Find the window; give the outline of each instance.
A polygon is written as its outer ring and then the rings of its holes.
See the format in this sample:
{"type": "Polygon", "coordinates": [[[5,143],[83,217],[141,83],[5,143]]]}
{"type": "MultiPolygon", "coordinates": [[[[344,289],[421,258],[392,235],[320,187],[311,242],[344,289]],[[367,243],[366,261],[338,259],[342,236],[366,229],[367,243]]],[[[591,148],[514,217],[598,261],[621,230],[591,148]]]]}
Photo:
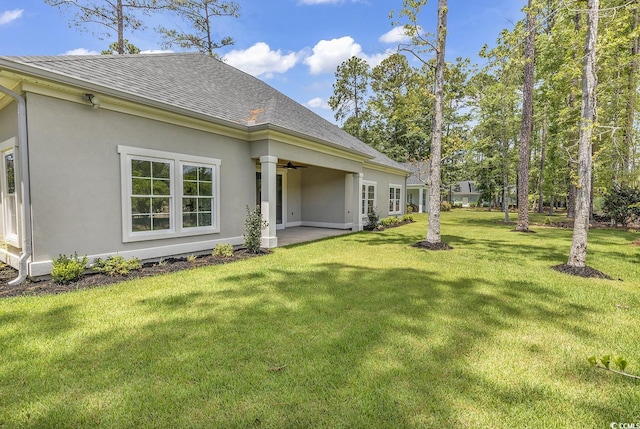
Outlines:
{"type": "Polygon", "coordinates": [[[362,196],[361,194],[362,202],[362,215],[366,217],[369,213],[373,212],[376,207],[376,182],[371,182],[363,181],[362,186],[362,196]]]}
{"type": "Polygon", "coordinates": [[[2,161],[1,168],[3,173],[1,189],[2,193],[3,219],[3,236],[5,242],[14,246],[19,246],[18,227],[18,219],[17,214],[18,208],[17,204],[15,176],[16,162],[13,144],[9,143],[8,145],[3,144],[3,146],[7,146],[11,148],[2,152],[2,161]]]}
{"type": "Polygon", "coordinates": [[[119,146],[118,150],[121,156],[123,211],[123,242],[219,232],[218,217],[220,205],[216,203],[219,192],[219,170],[220,160],[123,146],[119,146]]]}
{"type": "Polygon", "coordinates": [[[153,161],[149,159],[132,158],[130,159],[131,173],[131,216],[132,232],[171,230],[171,212],[172,200],[171,183],[172,161],[153,161]]]}
{"type": "Polygon", "coordinates": [[[210,227],[213,225],[213,221],[212,210],[214,206],[213,189],[213,167],[183,164],[182,169],[183,196],[182,199],[183,213],[182,226],[185,228],[210,227]]]}
{"type": "Polygon", "coordinates": [[[391,184],[389,187],[389,214],[401,214],[401,191],[402,187],[399,185],[395,185],[391,184]]]}

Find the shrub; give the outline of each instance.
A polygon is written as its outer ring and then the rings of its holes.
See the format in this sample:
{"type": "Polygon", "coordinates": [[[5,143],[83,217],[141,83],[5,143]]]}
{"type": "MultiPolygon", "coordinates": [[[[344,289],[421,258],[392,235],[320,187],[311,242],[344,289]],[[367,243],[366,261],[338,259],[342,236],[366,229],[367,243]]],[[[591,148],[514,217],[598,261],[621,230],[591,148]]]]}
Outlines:
{"type": "Polygon", "coordinates": [[[377,226],[379,221],[379,214],[376,210],[376,208],[372,208],[372,210],[368,213],[367,218],[368,223],[363,227],[365,228],[363,229],[372,231],[372,230],[376,229],[377,226]]]}
{"type": "Polygon", "coordinates": [[[217,245],[211,254],[215,257],[228,258],[233,256],[234,254],[234,250],[232,245],[228,243],[221,243],[217,245]]]}
{"type": "Polygon", "coordinates": [[[440,210],[446,212],[450,211],[452,207],[450,203],[446,201],[442,201],[440,204],[440,210]]]}
{"type": "Polygon", "coordinates": [[[604,196],[603,209],[605,215],[609,217],[617,223],[624,224],[632,220],[636,217],[640,217],[640,189],[633,188],[625,185],[616,185],[604,196]]]}
{"type": "Polygon", "coordinates": [[[413,213],[415,211],[414,206],[413,204],[407,204],[406,209],[406,213],[413,213]]]}
{"type": "Polygon", "coordinates": [[[68,257],[62,254],[57,258],[52,261],[52,266],[53,264],[51,275],[54,282],[60,284],[66,284],[70,282],[77,281],[83,274],[88,260],[86,255],[81,260],[78,256],[76,251],[72,257],[68,257]]]}
{"type": "Polygon", "coordinates": [[[186,259],[188,263],[195,263],[197,259],[197,256],[192,254],[190,255],[188,255],[186,259]]]}
{"type": "Polygon", "coordinates": [[[380,225],[381,225],[386,228],[387,227],[394,225],[395,222],[394,221],[395,218],[391,217],[387,217],[380,220],[380,225]]]}
{"type": "Polygon", "coordinates": [[[244,245],[249,252],[256,254],[261,252],[261,240],[262,230],[268,227],[268,223],[262,219],[261,214],[260,207],[257,205],[253,211],[246,205],[247,216],[245,220],[245,226],[244,245]]]}
{"type": "Polygon", "coordinates": [[[404,222],[413,222],[414,220],[413,215],[408,213],[403,215],[402,220],[404,222]]]}
{"type": "Polygon", "coordinates": [[[123,276],[127,275],[131,271],[139,270],[142,266],[139,259],[134,257],[128,260],[119,255],[112,255],[103,260],[99,258],[95,259],[92,268],[94,271],[111,276],[123,276]]]}

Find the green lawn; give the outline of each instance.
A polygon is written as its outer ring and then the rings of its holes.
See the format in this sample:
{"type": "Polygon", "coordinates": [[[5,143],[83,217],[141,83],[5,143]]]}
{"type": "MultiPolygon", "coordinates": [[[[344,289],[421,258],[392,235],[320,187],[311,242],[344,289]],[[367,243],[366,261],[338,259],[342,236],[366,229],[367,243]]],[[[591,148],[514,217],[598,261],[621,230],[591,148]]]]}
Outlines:
{"type": "Polygon", "coordinates": [[[613,281],[576,278],[548,268],[567,261],[572,231],[534,227],[538,234],[518,234],[500,222],[501,213],[456,211],[442,214],[442,236],[455,250],[431,252],[410,247],[426,235],[426,217],[419,215],[416,223],[378,233],[365,232],[281,249],[263,257],[61,295],[0,300],[0,427],[226,427],[313,427],[351,427],[608,428],[611,422],[640,422],[640,382],[590,367],[585,359],[592,354],[622,354],[629,360],[628,372],[640,374],[640,247],[630,245],[640,234],[606,230],[590,231],[588,264],[618,279],[613,281]]]}

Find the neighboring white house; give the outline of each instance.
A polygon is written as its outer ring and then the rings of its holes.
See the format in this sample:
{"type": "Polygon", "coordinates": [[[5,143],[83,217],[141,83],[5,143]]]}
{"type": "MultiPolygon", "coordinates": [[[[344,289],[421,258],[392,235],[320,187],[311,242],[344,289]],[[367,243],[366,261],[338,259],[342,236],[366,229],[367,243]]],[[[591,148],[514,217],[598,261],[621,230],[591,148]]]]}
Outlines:
{"type": "Polygon", "coordinates": [[[455,206],[468,207],[477,205],[482,194],[476,187],[474,181],[459,181],[451,185],[449,191],[450,203],[455,206]]]}
{"type": "Polygon", "coordinates": [[[262,244],[266,247],[277,247],[277,229],[295,226],[313,226],[361,230],[369,209],[375,207],[382,217],[405,212],[408,170],[256,78],[208,56],[199,54],[159,54],[147,55],[18,57],[0,57],[0,235],[5,245],[0,252],[6,262],[20,269],[20,278],[49,274],[54,257],[75,252],[94,258],[115,254],[146,259],[210,250],[218,243],[242,244],[246,209],[259,202],[269,227],[263,231],[262,244]]]}

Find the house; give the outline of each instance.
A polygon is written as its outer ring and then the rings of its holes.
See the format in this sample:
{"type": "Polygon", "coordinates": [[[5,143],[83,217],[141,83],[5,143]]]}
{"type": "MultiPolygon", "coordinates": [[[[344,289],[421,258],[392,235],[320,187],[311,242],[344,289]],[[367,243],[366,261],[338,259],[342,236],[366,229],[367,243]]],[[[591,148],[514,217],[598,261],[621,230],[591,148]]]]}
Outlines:
{"type": "Polygon", "coordinates": [[[426,213],[429,209],[429,189],[428,185],[429,175],[429,162],[417,161],[402,164],[411,172],[406,182],[407,205],[411,206],[415,213],[426,213]]]}
{"type": "Polygon", "coordinates": [[[455,184],[451,185],[449,190],[450,202],[453,206],[469,207],[472,205],[477,205],[482,194],[475,186],[475,182],[471,181],[459,181],[455,184]]]}
{"type": "Polygon", "coordinates": [[[178,54],[89,56],[0,57],[0,227],[3,244],[0,254],[5,261],[20,270],[16,283],[28,276],[49,275],[53,259],[62,254],[88,255],[90,259],[117,254],[144,260],[211,250],[219,243],[242,244],[247,207],[259,203],[268,227],[262,232],[262,246],[276,248],[278,229],[305,226],[361,230],[369,212],[374,208],[383,216],[403,214],[408,170],[259,80],[205,54],[178,54]]]}

